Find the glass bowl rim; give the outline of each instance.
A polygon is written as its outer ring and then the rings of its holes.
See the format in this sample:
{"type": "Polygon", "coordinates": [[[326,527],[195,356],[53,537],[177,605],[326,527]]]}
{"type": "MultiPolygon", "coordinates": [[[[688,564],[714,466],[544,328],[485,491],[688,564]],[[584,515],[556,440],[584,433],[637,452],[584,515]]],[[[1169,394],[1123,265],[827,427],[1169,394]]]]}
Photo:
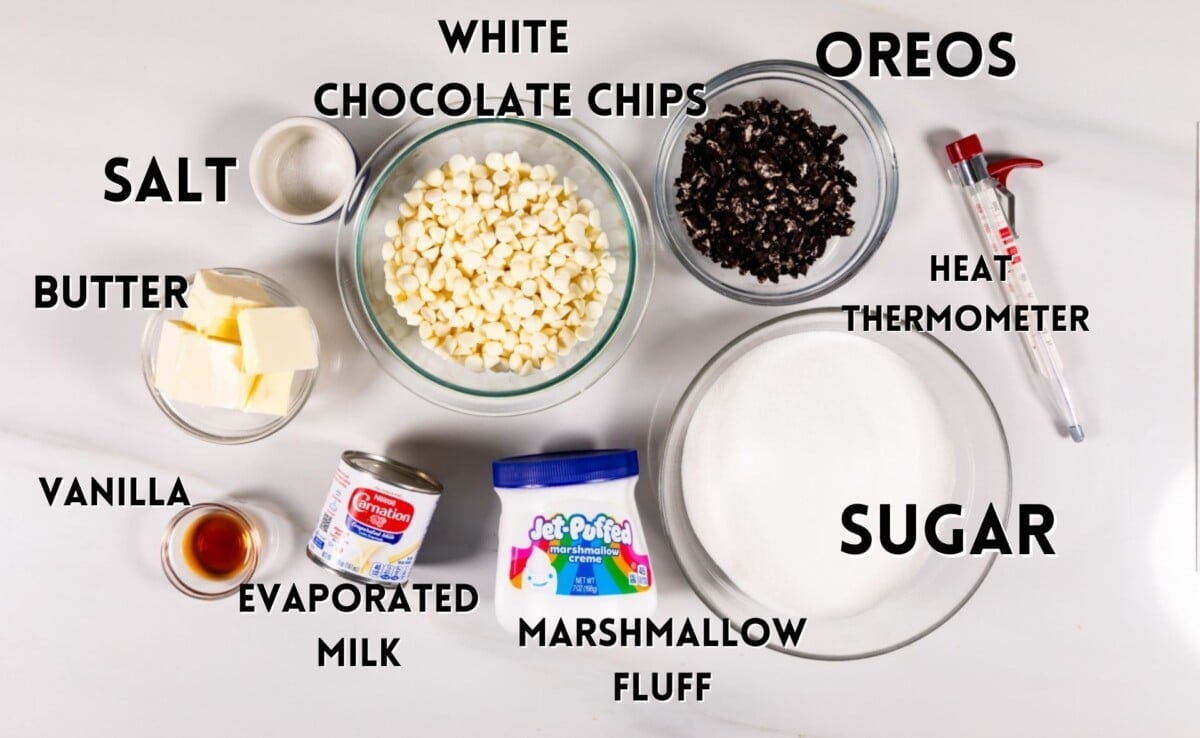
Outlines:
{"type": "MultiPolygon", "coordinates": [[[[706,83],[704,96],[706,100],[744,83],[774,73],[776,79],[801,84],[796,78],[802,78],[836,102],[870,132],[868,145],[874,155],[880,181],[881,212],[871,223],[873,231],[841,267],[821,280],[788,291],[769,293],[738,287],[711,275],[700,266],[707,258],[696,250],[687,234],[680,231],[674,204],[673,184],[666,179],[677,143],[685,136],[688,121],[708,120],[714,112],[709,110],[700,118],[691,118],[682,107],[670,121],[660,143],[653,179],[653,208],[656,222],[664,240],[686,270],[707,287],[724,296],[748,304],[768,306],[792,306],[820,297],[842,285],[860,271],[883,243],[892,225],[898,200],[899,180],[895,148],[886,124],[878,110],[860,90],[849,82],[828,77],[816,66],[802,61],[785,59],[767,59],[743,63],[719,73],[706,83]]],[[[742,276],[740,272],[730,270],[737,276],[742,276]]]]}
{"type": "MultiPolygon", "coordinates": [[[[683,413],[684,407],[700,389],[708,389],[716,378],[709,375],[722,360],[739,349],[751,338],[783,323],[817,319],[842,313],[841,308],[807,308],[781,315],[758,324],[742,332],[725,344],[697,371],[673,409],[667,427],[658,464],[658,481],[657,500],[668,545],[689,587],[711,612],[730,621],[740,629],[741,623],[717,606],[707,590],[697,585],[697,580],[681,551],[682,544],[675,541],[674,530],[681,526],[695,536],[691,523],[685,520],[674,523],[668,515],[668,497],[682,499],[683,490],[681,483],[668,490],[666,468],[671,460],[679,461],[686,432],[683,413]]],[[[998,557],[995,551],[986,554],[986,562],[972,584],[946,613],[914,634],[883,647],[852,654],[819,654],[786,647],[772,639],[766,645],[770,649],[793,656],[818,661],[848,661],[868,658],[896,651],[929,635],[946,623],[969,602],[987,578],[998,557]]],[[[928,342],[962,372],[979,393],[990,411],[990,418],[998,433],[1005,472],[1001,518],[1006,525],[1011,516],[1013,479],[1011,452],[1003,422],[990,395],[978,377],[964,361],[940,339],[927,331],[908,331],[905,335],[928,342]]],[[[723,585],[749,599],[753,599],[732,582],[700,546],[701,551],[708,563],[707,570],[715,573],[723,585]]]]}

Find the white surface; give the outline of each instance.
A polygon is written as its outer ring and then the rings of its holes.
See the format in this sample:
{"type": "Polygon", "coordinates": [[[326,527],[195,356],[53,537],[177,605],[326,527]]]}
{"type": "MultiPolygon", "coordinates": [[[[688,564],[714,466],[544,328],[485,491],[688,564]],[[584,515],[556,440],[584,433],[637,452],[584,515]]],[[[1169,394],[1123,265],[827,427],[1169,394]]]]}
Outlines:
{"type": "MultiPolygon", "coordinates": [[[[926,0],[894,7],[792,2],[521,4],[528,15],[569,17],[570,54],[562,56],[448,56],[435,18],[496,17],[495,3],[429,6],[395,3],[28,4],[6,8],[0,39],[5,92],[0,199],[4,204],[2,473],[7,503],[0,595],[0,709],[8,735],[315,735],[324,730],[431,735],[511,735],[569,729],[581,735],[1036,736],[1190,736],[1200,733],[1200,576],[1194,572],[1193,280],[1197,29],[1195,4],[1147,2],[1125,11],[1033,2],[968,4],[926,0]],[[487,461],[500,455],[585,443],[647,445],[648,431],[660,432],[683,385],[708,356],[737,333],[781,311],[741,307],[704,290],[665,252],[645,324],[629,355],[590,392],[556,409],[521,419],[479,420],[428,406],[387,379],[354,341],[336,295],[332,257],[334,226],[294,227],[266,215],[251,194],[245,166],[257,135],[280,117],[312,113],[312,93],[321,81],[572,80],[578,90],[599,79],[693,81],[745,60],[783,55],[808,60],[826,31],[1013,31],[1020,68],[1014,80],[856,80],[884,115],[896,144],[902,180],[899,210],[887,242],[857,278],[820,302],[1000,302],[993,284],[930,284],[926,254],[976,252],[959,198],[942,175],[940,147],[952,130],[979,132],[988,149],[1043,157],[1047,168],[1013,176],[1027,261],[1043,298],[1089,305],[1092,333],[1060,340],[1089,437],[1078,447],[1059,437],[1032,389],[1017,339],[971,333],[944,336],[988,387],[1010,434],[1016,501],[1049,502],[1057,513],[1057,557],[1001,560],[972,601],[939,631],[899,652],[856,663],[816,663],[745,649],[521,650],[489,611],[497,508],[487,461]],[[467,615],[240,615],[234,601],[194,602],[168,587],[154,558],[166,510],[46,507],[37,476],[182,475],[195,501],[236,493],[275,499],[306,527],[312,523],[341,452],[348,447],[384,452],[425,465],[449,487],[418,565],[419,581],[468,581],[482,590],[481,608],[467,615]],[[184,273],[208,265],[244,265],[280,279],[315,314],[325,353],[321,381],[301,418],[278,435],[243,448],[209,446],[175,430],[150,401],[138,371],[139,311],[33,311],[34,273],[184,273]],[[149,157],[238,155],[228,205],[105,203],[104,162],[121,154],[144,166],[149,157]],[[614,704],[614,670],[711,670],[714,690],[701,704],[614,704]],[[316,638],[386,634],[403,637],[398,671],[316,669],[316,638]]],[[[624,155],[646,187],[664,121],[595,120],[583,114],[624,155]]],[[[658,529],[649,544],[661,577],[662,615],[706,614],[679,576],[658,529]]],[[[397,124],[372,118],[339,123],[364,155],[397,124]]],[[[335,582],[295,551],[280,580],[335,582]]],[[[653,473],[638,490],[647,522],[655,519],[653,473]]]]}

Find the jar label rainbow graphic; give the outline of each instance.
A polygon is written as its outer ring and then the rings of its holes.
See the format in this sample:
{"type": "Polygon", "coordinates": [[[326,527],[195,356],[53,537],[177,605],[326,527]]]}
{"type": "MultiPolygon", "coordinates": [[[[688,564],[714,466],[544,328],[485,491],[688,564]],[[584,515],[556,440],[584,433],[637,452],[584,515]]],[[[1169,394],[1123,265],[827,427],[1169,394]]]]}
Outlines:
{"type": "Polygon", "coordinates": [[[533,518],[529,530],[530,546],[511,548],[509,578],[514,589],[566,596],[584,596],[634,594],[647,591],[651,586],[652,574],[648,555],[634,551],[633,524],[627,520],[617,520],[602,513],[590,518],[583,515],[557,513],[533,518]]]}

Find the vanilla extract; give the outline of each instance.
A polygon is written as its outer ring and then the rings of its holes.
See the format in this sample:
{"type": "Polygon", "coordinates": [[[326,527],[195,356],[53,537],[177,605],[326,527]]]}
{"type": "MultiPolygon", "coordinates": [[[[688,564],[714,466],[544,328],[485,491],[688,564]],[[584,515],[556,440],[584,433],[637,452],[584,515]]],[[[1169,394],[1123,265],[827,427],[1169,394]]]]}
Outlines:
{"type": "Polygon", "coordinates": [[[253,543],[254,537],[248,522],[243,516],[219,510],[201,515],[185,530],[182,548],[182,555],[185,562],[194,573],[211,580],[227,580],[238,576],[252,560],[253,543]]]}

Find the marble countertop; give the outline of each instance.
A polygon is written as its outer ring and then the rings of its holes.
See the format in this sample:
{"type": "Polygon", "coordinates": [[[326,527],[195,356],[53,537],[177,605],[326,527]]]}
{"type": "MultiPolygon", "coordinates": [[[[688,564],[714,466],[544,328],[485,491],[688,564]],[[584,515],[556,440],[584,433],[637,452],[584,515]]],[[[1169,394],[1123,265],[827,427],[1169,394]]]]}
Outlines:
{"type": "MultiPolygon", "coordinates": [[[[424,735],[518,735],[565,729],[577,735],[990,737],[1200,735],[1200,576],[1195,569],[1195,309],[1197,50],[1192,38],[1200,13],[1192,3],[1152,1],[1131,13],[1034,2],[885,4],[792,2],[525,3],[504,15],[570,19],[569,55],[448,56],[435,26],[438,18],[495,17],[496,4],[306,3],[29,3],[7,8],[0,38],[6,104],[0,126],[7,148],[0,171],[7,259],[0,273],[3,341],[0,470],[8,501],[0,575],[0,713],[16,735],[248,735],[414,732],[424,735]],[[1091,331],[1059,340],[1090,437],[1078,446],[1059,437],[1030,384],[1018,342],[993,335],[955,332],[942,337],[977,374],[998,408],[1011,444],[1015,502],[1044,502],[1055,508],[1057,556],[1001,559],[968,605],[932,635],[892,654],[833,664],[749,649],[521,649],[495,625],[491,600],[498,506],[487,472],[491,458],[572,443],[650,447],[687,382],[712,353],[740,332],[784,311],[735,304],[699,285],[664,248],[647,317],[629,354],[588,393],[541,414],[499,420],[464,416],[426,404],[387,378],[357,343],[341,308],[333,272],[334,225],[292,226],[268,217],[251,194],[245,165],[257,134],[282,116],[311,113],[313,89],[323,81],[641,81],[701,81],[744,60],[779,57],[813,60],[818,39],[828,31],[959,31],[1011,31],[1020,68],[1014,79],[853,80],[883,114],[895,143],[901,175],[900,205],[886,243],[857,277],[814,304],[996,301],[994,285],[929,283],[927,254],[976,252],[935,149],[949,130],[976,131],[995,149],[1045,158],[1045,169],[1015,177],[1027,262],[1044,296],[1089,306],[1091,331]],[[235,494],[270,497],[305,526],[323,499],[338,453],[357,447],[421,461],[450,488],[415,580],[472,583],[482,592],[479,610],[463,615],[240,614],[234,600],[197,603],[170,589],[157,566],[156,548],[167,508],[47,507],[38,477],[181,476],[195,501],[235,494]],[[278,435],[241,448],[207,445],[174,429],[149,399],[138,368],[142,311],[33,309],[33,274],[186,273],[210,264],[252,267],[286,284],[312,311],[323,339],[323,375],[303,415],[278,435]],[[105,203],[104,162],[110,157],[238,156],[228,204],[105,203]],[[612,701],[613,671],[711,670],[714,688],[703,703],[631,704],[612,701]],[[317,637],[400,635],[401,669],[317,669],[317,637]]],[[[580,114],[621,153],[648,192],[663,119],[601,120],[580,114]]],[[[648,510],[663,615],[705,617],[648,510]]],[[[364,155],[394,130],[397,121],[374,118],[337,121],[364,155]]],[[[278,581],[336,581],[307,562],[298,546],[279,572],[278,581]]],[[[655,480],[648,472],[638,497],[652,506],[655,480]]]]}

